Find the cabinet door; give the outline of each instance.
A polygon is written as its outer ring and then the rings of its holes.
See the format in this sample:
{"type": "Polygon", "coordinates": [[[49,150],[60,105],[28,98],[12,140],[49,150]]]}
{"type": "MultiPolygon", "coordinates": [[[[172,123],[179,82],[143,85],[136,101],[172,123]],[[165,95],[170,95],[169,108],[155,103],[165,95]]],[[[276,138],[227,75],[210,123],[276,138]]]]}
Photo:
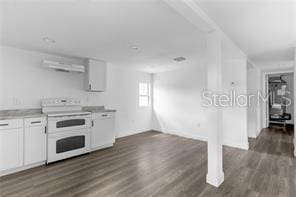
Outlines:
{"type": "Polygon", "coordinates": [[[19,128],[15,129],[0,130],[0,171],[2,171],[20,167],[23,165],[23,128],[19,128]]]}
{"type": "Polygon", "coordinates": [[[88,77],[88,90],[91,91],[105,91],[106,87],[106,63],[104,62],[99,61],[89,60],[89,63],[87,71],[88,77]]]}
{"type": "Polygon", "coordinates": [[[92,135],[92,148],[95,149],[101,147],[105,147],[113,144],[115,140],[114,125],[114,119],[112,118],[106,118],[104,119],[95,119],[93,120],[92,135]]]}
{"type": "Polygon", "coordinates": [[[46,141],[45,126],[38,126],[34,127],[26,127],[25,130],[25,142],[24,161],[25,165],[31,164],[43,161],[47,160],[46,159],[46,141]]]}

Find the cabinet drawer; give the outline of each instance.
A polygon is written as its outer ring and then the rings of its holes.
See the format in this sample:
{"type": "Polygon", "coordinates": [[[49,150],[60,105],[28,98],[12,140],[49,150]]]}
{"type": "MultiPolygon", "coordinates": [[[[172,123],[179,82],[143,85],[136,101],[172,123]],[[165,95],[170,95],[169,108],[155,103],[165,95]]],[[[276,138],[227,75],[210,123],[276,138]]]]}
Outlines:
{"type": "Polygon", "coordinates": [[[93,113],[92,115],[92,119],[98,119],[113,118],[114,116],[114,112],[108,112],[102,113],[104,112],[100,113],[102,112],[98,113],[93,113]]]}
{"type": "Polygon", "coordinates": [[[23,126],[23,119],[11,119],[9,120],[0,120],[0,130],[7,129],[22,128],[23,126]]]}
{"type": "Polygon", "coordinates": [[[25,127],[41,126],[45,126],[46,124],[46,117],[37,117],[33,118],[26,118],[24,121],[25,127]]]}

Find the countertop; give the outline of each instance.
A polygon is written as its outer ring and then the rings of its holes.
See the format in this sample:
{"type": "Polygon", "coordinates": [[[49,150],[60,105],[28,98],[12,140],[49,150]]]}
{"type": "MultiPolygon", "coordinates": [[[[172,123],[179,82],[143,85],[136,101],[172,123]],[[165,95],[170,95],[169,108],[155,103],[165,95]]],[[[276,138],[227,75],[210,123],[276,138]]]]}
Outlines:
{"type": "Polygon", "coordinates": [[[84,106],[82,110],[84,111],[88,111],[93,113],[97,113],[112,112],[116,112],[116,110],[112,109],[105,109],[104,106],[84,106]]]}
{"type": "Polygon", "coordinates": [[[25,109],[7,110],[0,110],[0,120],[16,119],[19,118],[27,118],[42,117],[47,115],[43,113],[42,114],[42,110],[37,108],[38,109],[33,108],[35,109],[25,109]]]}
{"type": "MultiPolygon", "coordinates": [[[[33,109],[23,109],[5,110],[0,110],[0,120],[16,119],[21,118],[29,118],[40,117],[44,117],[47,115],[43,113],[41,108],[35,108],[33,109]]],[[[82,108],[83,111],[87,111],[93,113],[116,112],[116,110],[110,109],[105,109],[104,106],[86,106],[82,108]]]]}

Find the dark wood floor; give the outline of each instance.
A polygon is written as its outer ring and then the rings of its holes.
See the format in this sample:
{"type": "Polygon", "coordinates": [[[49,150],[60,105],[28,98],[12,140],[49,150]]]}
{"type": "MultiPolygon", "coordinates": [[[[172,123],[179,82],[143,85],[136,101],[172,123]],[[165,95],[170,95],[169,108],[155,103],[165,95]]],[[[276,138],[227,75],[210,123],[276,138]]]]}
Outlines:
{"type": "Polygon", "coordinates": [[[218,189],[206,184],[207,162],[207,147],[205,142],[164,134],[152,131],[119,139],[114,147],[57,163],[32,169],[0,178],[0,196],[18,196],[22,197],[29,196],[37,197],[46,196],[129,196],[168,196],[172,197],[189,196],[232,196],[236,197],[249,196],[296,196],[296,160],[292,157],[293,152],[292,137],[293,133],[290,129],[286,132],[276,129],[264,129],[256,140],[250,140],[250,150],[246,151],[228,147],[224,147],[224,163],[225,181],[218,189]]]}

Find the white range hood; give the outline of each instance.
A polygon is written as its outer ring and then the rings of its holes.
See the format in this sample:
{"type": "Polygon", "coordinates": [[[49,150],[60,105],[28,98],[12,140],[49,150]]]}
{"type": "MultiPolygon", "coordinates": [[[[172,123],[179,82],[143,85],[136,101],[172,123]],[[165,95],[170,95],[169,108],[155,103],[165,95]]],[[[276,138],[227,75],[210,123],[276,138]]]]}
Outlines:
{"type": "Polygon", "coordinates": [[[58,71],[71,72],[78,72],[82,73],[85,72],[85,66],[83,65],[72,64],[60,62],[53,61],[47,60],[43,60],[42,65],[44,67],[54,69],[58,71]]]}

